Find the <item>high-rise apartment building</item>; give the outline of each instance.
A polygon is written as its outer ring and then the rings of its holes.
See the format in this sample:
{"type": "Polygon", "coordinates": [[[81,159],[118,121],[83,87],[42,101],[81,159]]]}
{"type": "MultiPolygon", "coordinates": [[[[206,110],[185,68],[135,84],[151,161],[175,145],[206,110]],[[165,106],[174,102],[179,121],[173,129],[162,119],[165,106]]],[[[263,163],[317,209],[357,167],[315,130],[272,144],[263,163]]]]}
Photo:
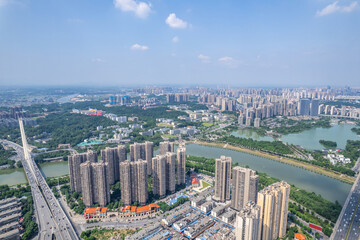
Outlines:
{"type": "Polygon", "coordinates": [[[81,181],[84,183],[80,186],[82,187],[81,193],[82,191],[83,203],[86,205],[84,206],[89,206],[93,205],[94,201],[93,197],[92,180],[91,167],[91,163],[87,161],[81,164],[80,165],[80,170],[81,176],[80,174],[81,181]]]}
{"type": "Polygon", "coordinates": [[[185,184],[185,180],[186,162],[186,150],[185,146],[180,146],[177,150],[177,170],[176,175],[177,183],[178,185],[185,184]]]}
{"type": "Polygon", "coordinates": [[[160,196],[161,198],[166,196],[166,166],[167,162],[166,155],[156,155],[152,160],[153,174],[152,172],[153,182],[153,194],[156,195],[160,196]]]}
{"type": "Polygon", "coordinates": [[[97,155],[95,151],[89,150],[87,151],[89,152],[79,154],[75,154],[68,156],[68,163],[69,167],[70,179],[71,190],[75,192],[81,192],[82,190],[81,178],[80,169],[80,164],[81,164],[87,161],[93,162],[97,162],[97,155]]]}
{"type": "Polygon", "coordinates": [[[106,149],[101,150],[101,155],[102,161],[108,163],[108,170],[109,168],[108,175],[108,180],[110,185],[111,185],[120,180],[120,171],[119,166],[120,168],[120,163],[126,160],[127,156],[126,150],[126,146],[122,145],[118,145],[120,146],[112,148],[107,147],[106,149]]]}
{"type": "Polygon", "coordinates": [[[82,189],[83,201],[85,206],[89,207],[95,203],[97,203],[101,206],[105,207],[110,200],[110,192],[108,179],[107,175],[108,169],[108,164],[103,162],[96,162],[94,163],[87,161],[80,165],[81,180],[82,184],[82,189]]]}
{"type": "Polygon", "coordinates": [[[233,168],[232,177],[232,187],[231,206],[232,208],[240,211],[247,203],[252,202],[256,203],[257,196],[258,182],[258,175],[256,175],[256,171],[250,169],[237,166],[233,168]]]}
{"type": "Polygon", "coordinates": [[[147,172],[147,162],[143,160],[139,160],[134,162],[126,161],[120,163],[120,169],[121,199],[125,205],[130,205],[136,201],[139,205],[145,205],[148,200],[148,195],[147,172]]]}
{"type": "Polygon", "coordinates": [[[131,145],[130,146],[130,159],[131,161],[146,160],[147,162],[147,174],[150,175],[151,175],[152,171],[152,167],[153,149],[153,142],[146,141],[145,143],[135,143],[131,145]]]}
{"type": "Polygon", "coordinates": [[[131,205],[132,201],[132,195],[131,190],[132,192],[131,180],[132,182],[131,173],[131,166],[130,161],[125,161],[121,163],[120,164],[120,175],[121,195],[121,201],[126,205],[131,205]]]}
{"type": "Polygon", "coordinates": [[[144,161],[145,159],[147,163],[147,174],[150,175],[152,174],[152,166],[153,150],[153,142],[146,141],[145,144],[145,157],[144,161]]]}
{"type": "Polygon", "coordinates": [[[143,143],[135,143],[130,145],[130,161],[136,161],[140,159],[144,160],[145,159],[141,157],[144,157],[145,153],[144,152],[144,148],[143,143]]]}
{"type": "Polygon", "coordinates": [[[236,217],[235,226],[235,234],[236,240],[259,240],[260,215],[260,211],[261,211],[260,207],[258,206],[254,203],[248,203],[244,208],[240,210],[236,217]]]}
{"type": "Polygon", "coordinates": [[[100,206],[105,207],[110,201],[110,186],[108,180],[107,173],[108,175],[108,164],[103,162],[99,162],[95,163],[91,163],[92,173],[92,183],[91,183],[93,190],[93,194],[94,202],[99,204],[100,206]]]}
{"type": "Polygon", "coordinates": [[[168,152],[174,152],[174,142],[164,141],[166,142],[160,142],[159,146],[160,148],[160,155],[163,155],[167,153],[168,152]]]}
{"type": "Polygon", "coordinates": [[[318,116],[319,108],[319,100],[317,99],[313,99],[311,100],[310,109],[310,115],[313,116],[318,116]]]}
{"type": "Polygon", "coordinates": [[[92,163],[97,162],[98,160],[97,152],[93,150],[88,149],[87,154],[87,161],[91,162],[92,163]]]}
{"type": "Polygon", "coordinates": [[[108,173],[107,175],[109,184],[111,185],[115,183],[115,182],[119,180],[119,161],[117,152],[117,148],[111,148],[107,147],[107,148],[101,150],[101,157],[102,161],[107,163],[108,165],[108,173]]]}
{"type": "Polygon", "coordinates": [[[222,156],[218,159],[216,159],[215,166],[215,191],[214,200],[218,201],[223,202],[230,200],[230,193],[231,171],[231,161],[232,161],[231,157],[228,157],[222,156]]]}
{"type": "Polygon", "coordinates": [[[147,162],[144,160],[138,160],[138,161],[130,163],[131,167],[132,197],[132,202],[136,202],[140,205],[145,205],[148,199],[148,194],[147,173],[147,162]]]}
{"type": "Polygon", "coordinates": [[[260,118],[255,118],[254,121],[254,126],[255,128],[259,128],[260,126],[260,118]]]}
{"type": "Polygon", "coordinates": [[[257,205],[261,207],[260,218],[260,229],[259,233],[262,240],[271,240],[283,237],[286,232],[288,209],[289,198],[290,190],[290,185],[283,181],[272,184],[265,188],[258,193],[257,201],[257,205]]]}
{"type": "Polygon", "coordinates": [[[175,175],[176,177],[175,172],[176,167],[175,160],[175,153],[173,152],[167,152],[166,155],[166,190],[170,192],[171,193],[175,193],[175,186],[176,184],[175,175]]]}
{"type": "Polygon", "coordinates": [[[299,104],[299,115],[310,115],[310,100],[308,99],[300,99],[299,104]]]}

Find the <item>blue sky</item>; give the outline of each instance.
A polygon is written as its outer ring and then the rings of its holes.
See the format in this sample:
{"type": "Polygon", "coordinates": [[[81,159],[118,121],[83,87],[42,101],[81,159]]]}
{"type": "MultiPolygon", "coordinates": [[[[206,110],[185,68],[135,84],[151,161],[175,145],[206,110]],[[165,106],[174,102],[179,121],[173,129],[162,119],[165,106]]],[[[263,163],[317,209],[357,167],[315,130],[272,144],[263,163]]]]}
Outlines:
{"type": "Polygon", "coordinates": [[[345,85],[360,86],[360,4],[356,1],[301,0],[247,1],[172,0],[168,1],[160,0],[139,1],[129,0],[102,1],[36,0],[0,0],[0,85],[100,85],[123,86],[136,85],[140,86],[161,85],[224,85],[244,87],[299,86],[322,86],[326,85],[341,86],[345,85]]]}

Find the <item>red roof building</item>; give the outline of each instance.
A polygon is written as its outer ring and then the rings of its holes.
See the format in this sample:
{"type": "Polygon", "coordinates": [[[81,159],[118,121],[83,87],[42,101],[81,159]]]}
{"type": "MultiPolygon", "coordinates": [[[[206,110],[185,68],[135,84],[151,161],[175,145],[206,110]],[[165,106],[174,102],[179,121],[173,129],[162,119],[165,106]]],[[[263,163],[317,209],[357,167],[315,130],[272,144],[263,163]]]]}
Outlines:
{"type": "Polygon", "coordinates": [[[97,207],[95,208],[86,208],[84,211],[84,215],[85,219],[98,218],[103,218],[107,216],[107,207],[97,207]]]}
{"type": "Polygon", "coordinates": [[[154,213],[158,212],[160,208],[159,205],[155,204],[156,203],[151,203],[151,204],[144,206],[140,207],[132,206],[121,207],[119,210],[119,217],[133,217],[149,215],[154,213]]]}

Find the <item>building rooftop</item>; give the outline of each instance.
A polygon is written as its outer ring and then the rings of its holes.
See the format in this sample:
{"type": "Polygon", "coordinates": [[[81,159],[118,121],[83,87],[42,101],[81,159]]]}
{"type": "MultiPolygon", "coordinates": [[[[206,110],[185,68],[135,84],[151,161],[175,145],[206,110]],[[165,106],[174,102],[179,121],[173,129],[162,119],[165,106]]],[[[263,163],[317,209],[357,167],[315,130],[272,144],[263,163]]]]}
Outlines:
{"type": "Polygon", "coordinates": [[[159,209],[160,208],[159,205],[155,204],[156,203],[151,203],[151,204],[144,206],[140,207],[132,206],[128,206],[120,208],[120,212],[124,213],[125,212],[131,212],[136,213],[147,212],[155,209],[159,209]]]}
{"type": "Polygon", "coordinates": [[[106,207],[97,207],[95,208],[86,208],[84,212],[85,214],[89,214],[102,213],[106,213],[108,208],[106,207]]]}

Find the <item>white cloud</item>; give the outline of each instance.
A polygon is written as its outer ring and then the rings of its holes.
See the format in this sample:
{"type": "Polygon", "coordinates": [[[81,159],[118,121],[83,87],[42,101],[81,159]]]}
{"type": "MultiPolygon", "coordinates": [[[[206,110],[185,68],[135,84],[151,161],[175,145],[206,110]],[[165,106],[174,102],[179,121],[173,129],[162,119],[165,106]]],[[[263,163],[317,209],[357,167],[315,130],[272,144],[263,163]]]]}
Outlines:
{"type": "Polygon", "coordinates": [[[131,46],[131,50],[148,50],[149,48],[150,47],[143,45],[135,44],[131,46]]]}
{"type": "Polygon", "coordinates": [[[179,42],[179,38],[176,36],[172,38],[172,42],[176,43],[179,42]]]}
{"type": "Polygon", "coordinates": [[[346,6],[340,6],[338,5],[338,1],[333,2],[335,3],[330,4],[321,10],[317,11],[316,16],[323,16],[338,12],[347,13],[354,11],[358,6],[358,3],[356,2],[352,2],[350,5],[346,6]]]}
{"type": "Polygon", "coordinates": [[[222,57],[218,59],[219,61],[224,62],[229,62],[235,60],[231,57],[225,56],[226,57],[222,57]]]}
{"type": "Polygon", "coordinates": [[[105,60],[101,58],[94,58],[93,57],[92,62],[96,62],[100,63],[101,62],[105,62],[105,60]]]}
{"type": "Polygon", "coordinates": [[[210,58],[211,57],[201,54],[198,56],[198,60],[199,59],[204,63],[209,63],[210,62],[210,58]]]}
{"type": "Polygon", "coordinates": [[[126,12],[131,11],[129,12],[134,12],[137,17],[141,18],[145,18],[150,14],[151,10],[151,3],[147,3],[139,1],[131,0],[114,0],[114,4],[116,8],[120,8],[122,11],[126,12]]]}
{"type": "Polygon", "coordinates": [[[239,61],[238,61],[231,57],[228,56],[222,57],[217,60],[222,64],[232,68],[234,68],[238,67],[239,61]]]}
{"type": "Polygon", "coordinates": [[[165,22],[172,28],[183,28],[181,29],[187,28],[188,23],[183,20],[179,18],[177,18],[175,13],[171,13],[167,18],[165,22]]]}

